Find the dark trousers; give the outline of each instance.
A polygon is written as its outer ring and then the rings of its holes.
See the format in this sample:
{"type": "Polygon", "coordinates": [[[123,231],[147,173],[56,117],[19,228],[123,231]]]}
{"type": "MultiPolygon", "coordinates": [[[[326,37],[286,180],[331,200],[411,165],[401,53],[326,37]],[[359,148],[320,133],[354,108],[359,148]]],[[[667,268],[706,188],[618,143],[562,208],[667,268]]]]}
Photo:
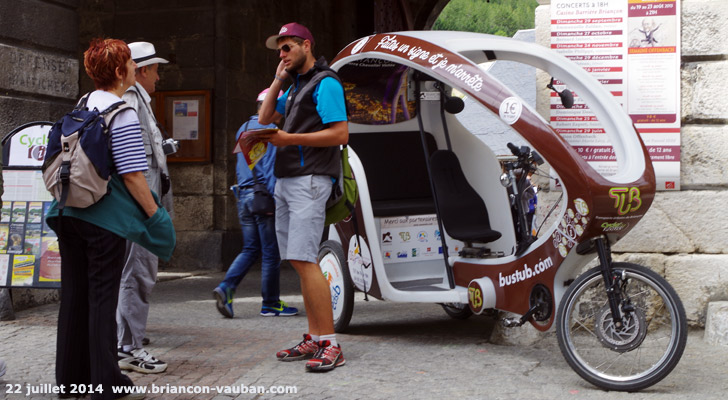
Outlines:
{"type": "Polygon", "coordinates": [[[115,318],[125,251],[125,240],[109,231],[76,218],[62,217],[58,232],[61,260],[61,301],[58,322],[56,370],[57,385],[65,385],[65,390],[68,394],[72,384],[89,386],[95,391],[102,384],[103,393],[93,393],[91,399],[112,399],[121,395],[114,395],[111,385],[126,386],[132,385],[131,379],[121,373],[117,359],[115,318]]]}

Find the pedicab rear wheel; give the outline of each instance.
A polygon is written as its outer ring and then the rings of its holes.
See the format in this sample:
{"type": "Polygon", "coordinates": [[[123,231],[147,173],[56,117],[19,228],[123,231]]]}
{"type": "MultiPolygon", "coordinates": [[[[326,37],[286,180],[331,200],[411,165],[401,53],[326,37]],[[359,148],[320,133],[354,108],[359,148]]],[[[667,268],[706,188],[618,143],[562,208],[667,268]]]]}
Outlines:
{"type": "Polygon", "coordinates": [[[556,333],[561,351],[571,368],[584,379],[603,389],[623,391],[637,391],[653,385],[665,378],[679,362],[685,348],[687,335],[687,324],[684,308],[676,292],[661,276],[645,267],[629,263],[613,263],[612,269],[620,287],[622,299],[619,306],[623,314],[622,327],[615,326],[609,305],[602,273],[598,266],[579,276],[569,287],[560,303],[557,319],[556,333]]]}
{"type": "Polygon", "coordinates": [[[331,292],[331,299],[335,332],[344,332],[348,327],[353,313],[354,297],[354,287],[350,275],[346,256],[340,243],[330,240],[321,243],[318,255],[319,266],[329,285],[331,292]]]}
{"type": "Polygon", "coordinates": [[[472,316],[473,314],[468,304],[460,303],[441,303],[441,305],[444,310],[451,318],[460,320],[464,320],[472,316]]]}

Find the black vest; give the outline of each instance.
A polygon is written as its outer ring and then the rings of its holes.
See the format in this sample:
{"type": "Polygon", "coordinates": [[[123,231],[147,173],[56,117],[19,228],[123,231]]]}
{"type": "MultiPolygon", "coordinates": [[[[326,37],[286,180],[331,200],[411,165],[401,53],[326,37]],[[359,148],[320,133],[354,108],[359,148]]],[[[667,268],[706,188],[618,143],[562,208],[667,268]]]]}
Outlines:
{"type": "MultiPolygon", "coordinates": [[[[289,133],[302,134],[319,131],[328,128],[328,124],[323,123],[316,109],[316,105],[313,100],[313,94],[318,84],[323,79],[330,76],[340,81],[335,72],[329,68],[324,59],[320,58],[309,71],[297,77],[297,83],[290,91],[286,102],[284,130],[289,133]]],[[[341,166],[339,146],[321,147],[315,147],[295,145],[290,145],[277,148],[274,171],[277,178],[301,176],[306,175],[328,175],[338,179],[341,166]]]]}

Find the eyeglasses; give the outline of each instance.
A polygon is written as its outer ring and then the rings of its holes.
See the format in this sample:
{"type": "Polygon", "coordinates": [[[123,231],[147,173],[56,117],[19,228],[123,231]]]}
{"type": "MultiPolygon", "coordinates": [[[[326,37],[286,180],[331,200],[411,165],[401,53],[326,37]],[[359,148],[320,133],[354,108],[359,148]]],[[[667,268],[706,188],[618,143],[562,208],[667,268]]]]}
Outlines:
{"type": "Polygon", "coordinates": [[[290,44],[286,44],[282,46],[276,50],[279,55],[281,51],[283,51],[287,53],[291,51],[291,46],[295,45],[299,45],[295,42],[290,44]]]}

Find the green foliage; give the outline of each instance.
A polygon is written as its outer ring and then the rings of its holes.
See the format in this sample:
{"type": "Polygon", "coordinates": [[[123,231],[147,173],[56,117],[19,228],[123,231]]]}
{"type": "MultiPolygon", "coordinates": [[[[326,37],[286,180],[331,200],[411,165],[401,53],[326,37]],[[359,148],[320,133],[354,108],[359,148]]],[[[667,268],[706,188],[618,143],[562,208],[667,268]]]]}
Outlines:
{"type": "Polygon", "coordinates": [[[535,9],[538,4],[536,0],[479,0],[451,0],[443,10],[433,26],[433,30],[449,30],[464,31],[494,34],[502,36],[513,36],[518,29],[534,29],[535,9]]]}

